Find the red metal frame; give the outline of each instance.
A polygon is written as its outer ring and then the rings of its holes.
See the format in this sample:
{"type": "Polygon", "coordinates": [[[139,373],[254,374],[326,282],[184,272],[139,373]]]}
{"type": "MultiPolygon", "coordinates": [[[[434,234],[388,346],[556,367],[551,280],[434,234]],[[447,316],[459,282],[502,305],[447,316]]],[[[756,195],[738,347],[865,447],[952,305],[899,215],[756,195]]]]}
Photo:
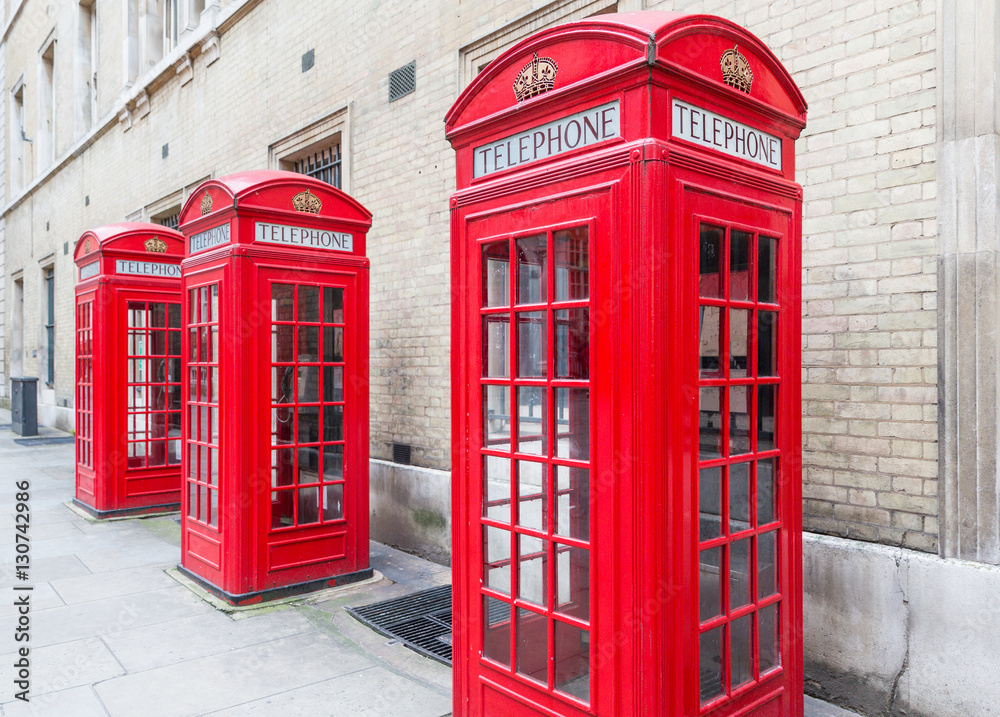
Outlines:
{"type": "Polygon", "coordinates": [[[602,16],[542,31],[497,58],[464,92],[446,117],[447,134],[457,153],[458,191],[452,196],[452,312],[454,692],[455,715],[719,715],[800,717],[803,711],[801,622],[800,289],[801,188],[794,182],[794,141],[805,124],[805,103],[785,69],[757,39],[732,23],[714,17],[647,12],[602,16]],[[776,137],[782,160],[741,158],[682,137],[671,116],[675,100],[776,137]],[[527,162],[538,128],[602,106],[617,109],[621,129],[588,143],[527,162]],[[587,229],[585,286],[566,304],[556,303],[555,234],[573,226],[587,229]],[[558,65],[553,88],[518,103],[512,85],[536,55],[558,65]],[[541,389],[545,439],[518,446],[518,426],[536,419],[515,392],[519,386],[541,389]],[[722,83],[721,55],[735,46],[753,70],[749,94],[722,83]],[[521,265],[541,268],[543,244],[548,294],[518,305],[521,265]],[[590,391],[569,423],[556,423],[556,386],[590,391]],[[589,445],[582,462],[556,455],[557,425],[589,445]],[[559,585],[588,599],[586,613],[561,615],[559,585]],[[547,466],[525,495],[518,492],[518,463],[547,466]],[[586,541],[558,536],[558,521],[588,523],[586,541]],[[578,466],[577,483],[555,484],[554,466],[578,466]],[[560,564],[562,545],[578,548],[576,562],[560,564]],[[563,352],[577,362],[572,379],[564,375],[563,352]],[[714,266],[718,292],[708,292],[714,266]],[[503,167],[515,151],[522,162],[503,167]],[[524,237],[545,237],[529,247],[524,237]]]}
{"type": "Polygon", "coordinates": [[[369,261],[365,257],[365,239],[372,215],[342,191],[300,174],[277,171],[239,173],[201,184],[181,212],[181,228],[187,239],[187,256],[182,265],[184,331],[183,350],[186,361],[183,473],[187,486],[182,499],[182,569],[215,593],[234,604],[247,604],[278,596],[364,579],[372,574],[368,559],[368,306],[369,261]]]}
{"type": "Polygon", "coordinates": [[[183,236],[174,230],[154,224],[124,223],[100,227],[84,233],[75,245],[74,258],[80,272],[76,292],[76,504],[98,518],[178,510],[180,499],[180,289],[179,264],[183,256],[183,236]]]}

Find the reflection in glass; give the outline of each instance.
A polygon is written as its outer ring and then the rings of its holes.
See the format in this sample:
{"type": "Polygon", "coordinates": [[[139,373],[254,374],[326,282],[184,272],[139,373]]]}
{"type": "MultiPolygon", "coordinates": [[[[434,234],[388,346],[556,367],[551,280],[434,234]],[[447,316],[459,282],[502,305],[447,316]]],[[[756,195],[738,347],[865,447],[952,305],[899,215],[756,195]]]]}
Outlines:
{"type": "Polygon", "coordinates": [[[541,303],[547,300],[546,283],[546,235],[542,234],[535,236],[522,238],[515,241],[518,261],[518,287],[517,304],[541,303]]]}
{"type": "Polygon", "coordinates": [[[757,449],[760,452],[775,448],[777,387],[776,385],[759,385],[758,390],[757,449]]]}
{"type": "Polygon", "coordinates": [[[299,402],[308,403],[315,403],[319,402],[319,382],[320,366],[298,366],[298,378],[297,393],[299,402]]]}
{"type": "Polygon", "coordinates": [[[511,535],[508,530],[483,525],[484,551],[484,585],[499,592],[510,595],[510,561],[511,535]]]}
{"type": "Polygon", "coordinates": [[[713,306],[700,306],[699,311],[700,324],[699,329],[699,340],[700,374],[701,378],[723,378],[721,353],[722,339],[722,308],[713,306]]]}
{"type": "Polygon", "coordinates": [[[522,608],[517,610],[517,641],[516,650],[517,672],[529,678],[545,684],[548,676],[548,623],[545,617],[526,609],[522,608]]]}
{"type": "Polygon", "coordinates": [[[758,540],[758,600],[763,599],[777,592],[777,531],[772,531],[759,535],[758,540]]]}
{"type": "Polygon", "coordinates": [[[507,603],[485,595],[483,599],[484,629],[483,656],[506,666],[510,666],[510,644],[511,608],[507,603]]]}
{"type": "Polygon", "coordinates": [[[780,665],[779,638],[779,627],[778,616],[779,604],[775,603],[760,609],[759,614],[758,632],[759,660],[759,673],[762,675],[767,671],[780,665]]]}
{"type": "Polygon", "coordinates": [[[344,292],[343,288],[324,287],[323,292],[323,321],[326,323],[344,323],[344,292]]]}
{"type": "Polygon", "coordinates": [[[580,460],[589,460],[590,434],[589,388],[556,388],[554,394],[555,425],[557,434],[556,457],[580,460]]]}
{"type": "Polygon", "coordinates": [[[777,472],[777,458],[758,461],[757,466],[757,506],[758,526],[763,526],[777,519],[777,497],[778,493],[777,472]]]}
{"type": "Polygon", "coordinates": [[[339,402],[344,400],[343,391],[343,384],[344,368],[340,366],[323,366],[323,400],[326,402],[339,402]]]}
{"type": "Polygon", "coordinates": [[[510,400],[510,387],[505,385],[501,386],[490,385],[483,387],[483,427],[484,447],[502,451],[510,451],[511,429],[510,400]]]}
{"type": "Polygon", "coordinates": [[[556,284],[555,301],[582,300],[589,297],[588,276],[589,267],[588,252],[588,227],[583,226],[554,232],[555,270],[555,280],[556,284]]]}
{"type": "Polygon", "coordinates": [[[323,521],[341,520],[344,516],[344,502],[343,498],[344,486],[343,482],[331,485],[327,485],[322,488],[323,494],[323,521]]]}
{"type": "Polygon", "coordinates": [[[758,311],[758,340],[757,353],[758,363],[757,372],[758,376],[778,376],[777,370],[778,352],[778,312],[758,311]]]}
{"type": "Polygon", "coordinates": [[[724,228],[703,224],[700,228],[700,278],[699,295],[708,298],[723,298],[723,285],[721,272],[722,256],[722,241],[724,234],[724,228]]]}
{"type": "Polygon", "coordinates": [[[557,378],[584,379],[588,378],[589,370],[589,311],[585,308],[559,310],[554,312],[555,332],[555,374],[557,378]]]}
{"type": "Polygon", "coordinates": [[[699,540],[704,541],[713,539],[722,535],[721,510],[722,482],[722,467],[702,468],[699,473],[699,540]]]}
{"type": "Polygon", "coordinates": [[[589,540],[590,505],[589,500],[589,469],[563,466],[555,466],[555,484],[556,496],[555,519],[555,534],[581,540],[589,540]]]}
{"type": "Polygon", "coordinates": [[[343,464],[344,448],[344,444],[335,444],[333,445],[325,445],[322,450],[323,460],[323,479],[327,481],[344,479],[344,468],[343,464]]]}
{"type": "Polygon", "coordinates": [[[730,421],[729,428],[729,447],[730,455],[735,455],[749,453],[751,449],[750,440],[751,423],[752,419],[750,414],[751,386],[729,386],[729,417],[730,421]]]}
{"type": "Polygon", "coordinates": [[[281,448],[272,451],[271,470],[271,487],[292,486],[294,466],[293,462],[294,456],[293,449],[289,448],[281,448]]]}
{"type": "Polygon", "coordinates": [[[300,362],[315,362],[319,361],[319,327],[315,326],[298,326],[298,347],[297,360],[300,362]]]}
{"type": "Polygon", "coordinates": [[[582,629],[557,620],[554,625],[555,653],[555,689],[588,703],[590,698],[589,651],[589,633],[582,629]]]}
{"type": "Polygon", "coordinates": [[[484,316],[483,347],[483,377],[505,378],[509,377],[510,335],[509,316],[505,315],[484,316]]]}
{"type": "Polygon", "coordinates": [[[545,548],[545,541],[528,535],[518,535],[519,570],[518,575],[518,596],[524,600],[542,606],[546,606],[547,566],[547,552],[545,548]]]}
{"type": "Polygon", "coordinates": [[[294,286],[285,284],[272,284],[271,289],[272,317],[272,321],[294,321],[294,286]]]}
{"type": "Polygon", "coordinates": [[[547,429],[546,408],[544,400],[545,389],[538,387],[517,387],[518,433],[518,451],[524,453],[543,455],[547,454],[547,429]]]}
{"type": "Polygon", "coordinates": [[[700,639],[699,661],[700,673],[700,696],[703,704],[723,694],[724,690],[722,684],[722,653],[723,627],[721,626],[701,634],[700,639]]]}
{"type": "Polygon", "coordinates": [[[730,535],[750,528],[750,463],[737,463],[729,466],[730,535]]]}
{"type": "Polygon", "coordinates": [[[298,439],[298,443],[312,443],[319,442],[320,438],[319,427],[319,407],[315,406],[300,406],[297,411],[298,421],[298,429],[297,433],[298,439]]]}
{"type": "Polygon", "coordinates": [[[311,286],[299,286],[298,293],[298,322],[319,322],[319,298],[320,292],[319,287],[311,286]]]}
{"type": "Polygon", "coordinates": [[[777,303],[776,286],[777,240],[769,237],[759,236],[758,259],[758,302],[777,303]]]}
{"type": "Polygon", "coordinates": [[[298,525],[315,523],[319,522],[319,487],[311,487],[307,488],[299,488],[297,492],[298,500],[298,525]]]}
{"type": "Polygon", "coordinates": [[[168,327],[170,328],[177,329],[181,327],[181,309],[180,304],[172,303],[168,305],[168,327]]]}
{"type": "Polygon", "coordinates": [[[699,438],[700,458],[704,460],[722,457],[722,387],[701,387],[699,394],[699,438]]]}
{"type": "Polygon", "coordinates": [[[723,613],[722,596],[722,577],[721,572],[722,546],[699,551],[699,620],[703,622],[723,613]]]}
{"type": "Polygon", "coordinates": [[[490,519],[510,524],[511,476],[511,462],[509,458],[485,455],[483,459],[483,516],[490,519]]]}
{"type": "Polygon", "coordinates": [[[525,312],[517,314],[518,338],[517,352],[518,356],[518,377],[545,377],[547,368],[547,356],[546,337],[544,321],[545,312],[525,312]]]}
{"type": "Polygon", "coordinates": [[[323,441],[327,442],[344,440],[344,429],[343,425],[344,411],[344,406],[335,405],[333,406],[325,406],[323,409],[323,441]]]}
{"type": "Polygon", "coordinates": [[[733,610],[749,603],[751,599],[750,592],[750,538],[735,541],[729,545],[730,557],[729,567],[730,571],[730,583],[729,608],[733,610]]]}
{"type": "Polygon", "coordinates": [[[339,363],[344,361],[344,327],[323,327],[323,360],[326,362],[335,362],[339,363]]]}
{"type": "Polygon", "coordinates": [[[590,552],[586,549],[557,544],[555,548],[556,552],[556,568],[555,572],[556,586],[555,594],[556,600],[555,611],[585,621],[590,620],[589,602],[590,572],[589,558],[590,552]]]}
{"type": "Polygon", "coordinates": [[[293,497],[295,492],[292,490],[286,490],[282,491],[271,491],[272,501],[271,507],[272,517],[271,528],[279,528],[294,525],[294,516],[293,497]]]}
{"type": "Polygon", "coordinates": [[[509,294],[509,245],[506,241],[485,245],[483,249],[483,307],[498,307],[510,305],[509,294]]]}
{"type": "Polygon", "coordinates": [[[729,287],[730,299],[734,301],[748,301],[752,299],[751,286],[750,258],[752,234],[744,231],[733,229],[730,234],[730,264],[729,287]]]}
{"type": "Polygon", "coordinates": [[[547,464],[530,461],[517,461],[518,483],[518,525],[541,532],[545,531],[546,521],[546,492],[545,470],[547,464]]]}
{"type": "Polygon", "coordinates": [[[737,309],[729,309],[730,329],[730,354],[729,358],[730,366],[730,378],[742,378],[750,375],[750,324],[752,312],[747,310],[737,309]]]}
{"type": "Polygon", "coordinates": [[[277,362],[290,362],[294,361],[294,327],[289,325],[276,325],[272,327],[272,361],[277,362]]]}
{"type": "Polygon", "coordinates": [[[752,613],[732,621],[730,629],[731,638],[730,661],[730,679],[731,689],[735,689],[753,679],[753,670],[751,654],[752,645],[751,640],[752,625],[754,616],[752,613]]]}
{"type": "Polygon", "coordinates": [[[208,492],[210,501],[209,510],[209,525],[213,527],[218,527],[218,514],[219,510],[218,501],[218,491],[211,488],[208,492]]]}

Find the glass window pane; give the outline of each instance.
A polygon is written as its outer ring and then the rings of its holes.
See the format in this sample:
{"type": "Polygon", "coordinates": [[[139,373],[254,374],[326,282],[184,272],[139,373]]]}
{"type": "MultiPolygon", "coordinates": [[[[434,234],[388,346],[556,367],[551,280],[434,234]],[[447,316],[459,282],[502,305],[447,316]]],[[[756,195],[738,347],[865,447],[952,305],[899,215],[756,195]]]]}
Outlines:
{"type": "Polygon", "coordinates": [[[335,362],[339,363],[344,361],[344,327],[323,327],[323,360],[326,362],[335,362]]]}
{"type": "Polygon", "coordinates": [[[172,330],[168,332],[168,339],[167,354],[171,356],[181,356],[181,332],[176,330],[172,330]]]}
{"type": "Polygon", "coordinates": [[[331,485],[323,486],[322,490],[323,500],[323,521],[330,521],[339,520],[344,517],[344,497],[343,499],[344,486],[343,482],[331,485]]]}
{"type": "Polygon", "coordinates": [[[563,466],[555,466],[556,495],[555,518],[555,533],[561,536],[582,540],[589,540],[590,505],[589,500],[589,469],[563,466]]]}
{"type": "Polygon", "coordinates": [[[295,409],[293,406],[284,406],[286,407],[272,408],[272,415],[271,423],[272,431],[272,442],[275,444],[288,444],[293,443],[295,409]]]}
{"type": "Polygon", "coordinates": [[[297,361],[302,362],[319,362],[319,327],[315,326],[298,326],[298,344],[297,361]]]}
{"type": "Polygon", "coordinates": [[[172,303],[168,305],[168,328],[179,329],[181,326],[181,309],[180,304],[172,303]]]}
{"type": "Polygon", "coordinates": [[[509,294],[509,245],[506,241],[485,245],[483,249],[483,307],[498,307],[510,305],[509,294]]]}
{"type": "Polygon", "coordinates": [[[166,443],[162,441],[149,442],[148,466],[163,466],[166,462],[166,443]]]}
{"type": "Polygon", "coordinates": [[[510,328],[509,317],[505,315],[495,316],[484,317],[483,342],[483,377],[489,377],[506,378],[510,376],[510,328]]]}
{"type": "Polygon", "coordinates": [[[751,602],[750,587],[750,538],[735,541],[729,545],[730,560],[729,567],[730,587],[729,604],[730,610],[734,610],[751,602]]]}
{"type": "Polygon", "coordinates": [[[772,531],[759,535],[758,540],[758,601],[777,593],[777,571],[778,567],[777,558],[777,531],[772,531]]]}
{"type": "Polygon", "coordinates": [[[319,287],[311,286],[299,286],[298,293],[298,322],[319,322],[319,301],[320,291],[319,287]]]}
{"type": "Polygon", "coordinates": [[[518,573],[518,596],[524,600],[544,607],[547,602],[547,559],[546,542],[540,539],[525,535],[518,535],[519,568],[518,573]]]}
{"type": "Polygon", "coordinates": [[[208,400],[210,403],[217,404],[219,400],[219,388],[220,384],[219,379],[219,370],[215,367],[209,367],[208,372],[209,383],[208,390],[208,400]]]}
{"type": "Polygon", "coordinates": [[[324,287],[323,292],[323,321],[326,323],[344,323],[344,288],[324,287]]]}
{"type": "Polygon", "coordinates": [[[299,402],[306,403],[315,403],[319,402],[319,382],[320,366],[298,366],[298,372],[297,393],[299,402]]]}
{"type": "MultiPolygon", "coordinates": [[[[198,353],[198,335],[199,333],[197,328],[191,328],[189,331],[189,349],[188,354],[190,362],[196,362],[199,360],[198,353]]],[[[134,351],[130,346],[130,353],[135,353],[134,351]]],[[[272,345],[275,343],[272,340],[272,345]]]]}
{"type": "Polygon", "coordinates": [[[218,323],[220,320],[218,305],[218,296],[219,289],[218,284],[213,284],[208,288],[209,298],[210,321],[218,323]]]}
{"type": "Polygon", "coordinates": [[[590,701],[589,648],[590,640],[588,631],[559,621],[555,621],[554,637],[555,641],[555,689],[585,702],[590,701]]]}
{"type": "Polygon", "coordinates": [[[344,406],[325,406],[323,409],[323,441],[327,442],[344,440],[344,406]]]}
{"type": "Polygon", "coordinates": [[[484,525],[483,529],[484,547],[484,585],[492,589],[507,595],[510,595],[510,583],[511,533],[507,530],[484,525]]]}
{"type": "Polygon", "coordinates": [[[722,577],[721,570],[722,546],[699,551],[699,620],[703,622],[723,613],[722,596],[722,577]]]}
{"type": "Polygon", "coordinates": [[[708,298],[723,298],[723,285],[721,272],[722,242],[725,230],[720,227],[702,224],[700,228],[700,281],[699,292],[700,296],[708,298]]]}
{"type": "Polygon", "coordinates": [[[722,684],[722,641],[724,628],[720,626],[701,634],[700,639],[699,663],[700,671],[700,696],[703,704],[723,694],[724,690],[722,684]]]}
{"type": "Polygon", "coordinates": [[[546,523],[546,497],[547,489],[545,472],[548,464],[531,461],[517,461],[518,479],[518,525],[541,532],[545,531],[546,523]]]}
{"type": "Polygon", "coordinates": [[[323,366],[323,400],[326,402],[339,402],[344,400],[343,391],[343,384],[344,368],[340,366],[323,366]]]}
{"type": "Polygon", "coordinates": [[[729,498],[730,512],[729,517],[730,525],[729,529],[731,534],[750,529],[750,463],[737,463],[729,466],[729,498]]]}
{"type": "Polygon", "coordinates": [[[208,304],[208,294],[207,287],[203,286],[198,289],[199,293],[199,302],[200,306],[199,313],[199,322],[204,323],[212,320],[212,316],[209,315],[208,304]]]}
{"type": "Polygon", "coordinates": [[[544,399],[545,389],[538,387],[517,387],[518,421],[517,425],[518,435],[518,444],[517,448],[518,452],[540,455],[547,455],[547,424],[546,407],[544,399]]]}
{"type": "Polygon", "coordinates": [[[207,482],[213,486],[218,485],[219,468],[218,461],[219,452],[218,449],[210,448],[204,450],[208,455],[208,459],[207,482]]]}
{"type": "Polygon", "coordinates": [[[271,486],[276,487],[289,486],[293,484],[294,458],[293,449],[289,448],[272,450],[271,481],[271,486]]]}
{"type": "Polygon", "coordinates": [[[751,386],[729,386],[729,447],[730,455],[736,455],[749,453],[751,449],[750,434],[752,420],[750,414],[751,386]]]}
{"type": "Polygon", "coordinates": [[[777,240],[769,237],[759,236],[758,259],[758,302],[777,303],[776,284],[777,240]]]}
{"type": "Polygon", "coordinates": [[[556,548],[555,592],[556,602],[555,611],[585,621],[590,619],[589,603],[590,577],[590,550],[557,544],[556,548]]]}
{"type": "Polygon", "coordinates": [[[722,536],[722,521],[721,507],[722,485],[722,468],[718,467],[702,468],[699,473],[699,540],[704,541],[722,536]]]}
{"type": "Polygon", "coordinates": [[[210,502],[209,507],[209,526],[218,527],[219,517],[218,494],[218,490],[209,490],[209,498],[210,502]]]}
{"type": "Polygon", "coordinates": [[[323,462],[323,477],[324,481],[342,480],[344,477],[344,444],[335,444],[333,445],[325,445],[322,450],[323,462]]]}
{"type": "Polygon", "coordinates": [[[701,387],[699,394],[699,436],[700,458],[705,460],[722,457],[722,387],[701,387]]]}
{"type": "Polygon", "coordinates": [[[149,314],[150,326],[161,328],[166,326],[166,306],[164,303],[154,302],[149,303],[149,314]]]}
{"type": "Polygon", "coordinates": [[[779,623],[778,618],[779,604],[776,603],[765,607],[759,611],[758,635],[759,657],[759,671],[761,675],[781,664],[779,645],[779,623]]]}
{"type": "Polygon", "coordinates": [[[699,311],[699,325],[700,347],[699,351],[700,363],[700,374],[702,378],[723,378],[721,358],[722,335],[722,308],[711,306],[700,306],[699,311]]]}
{"type": "Polygon", "coordinates": [[[293,499],[295,494],[295,490],[285,490],[281,491],[273,491],[271,507],[272,519],[271,525],[272,529],[286,527],[294,525],[294,514],[293,499]]]}
{"type": "Polygon", "coordinates": [[[759,376],[778,376],[777,368],[778,354],[778,312],[758,311],[758,319],[757,372],[759,376]]]}
{"type": "Polygon", "coordinates": [[[483,599],[484,632],[483,656],[506,666],[510,666],[510,645],[511,607],[507,603],[485,595],[483,599]]]}
{"type": "Polygon", "coordinates": [[[278,325],[272,327],[272,362],[291,362],[295,360],[294,355],[294,327],[290,325],[278,325]]]}
{"type": "Polygon", "coordinates": [[[589,374],[589,310],[585,308],[561,310],[554,312],[555,329],[555,374],[557,378],[587,379],[589,374]]]}
{"type": "Polygon", "coordinates": [[[516,246],[518,265],[518,287],[517,304],[540,303],[547,301],[546,282],[546,245],[547,239],[545,234],[517,239],[516,246]]]}
{"type": "Polygon", "coordinates": [[[518,609],[516,660],[518,673],[546,685],[548,673],[548,620],[543,616],[526,609],[518,609]]]}
{"type": "Polygon", "coordinates": [[[758,452],[775,449],[776,445],[775,441],[776,431],[776,417],[777,385],[760,385],[758,389],[757,448],[758,452]]]}
{"type": "Polygon", "coordinates": [[[589,292],[588,227],[584,226],[554,232],[556,301],[579,300],[588,299],[589,292]]]}
{"type": "Polygon", "coordinates": [[[730,327],[730,378],[741,378],[749,376],[750,366],[750,323],[752,312],[740,309],[729,309],[730,327]]]}
{"type": "Polygon", "coordinates": [[[777,458],[757,461],[757,515],[758,525],[762,526],[772,522],[778,518],[777,505],[778,490],[777,471],[777,458]]]}
{"type": "Polygon", "coordinates": [[[188,506],[188,517],[195,519],[197,518],[197,496],[196,494],[197,484],[189,481],[188,486],[188,494],[187,498],[188,506]]]}
{"type": "Polygon", "coordinates": [[[319,487],[298,488],[298,525],[310,524],[319,522],[319,487]]]}
{"type": "Polygon", "coordinates": [[[483,516],[490,519],[509,524],[511,519],[510,509],[511,493],[511,462],[509,458],[493,456],[483,456],[483,516]]]}
{"type": "Polygon", "coordinates": [[[271,284],[272,321],[290,322],[294,320],[294,285],[282,284],[271,284]]]}
{"type": "Polygon", "coordinates": [[[751,286],[751,274],[750,259],[752,235],[747,232],[733,229],[730,234],[730,270],[729,281],[730,299],[736,301],[748,301],[752,299],[751,286]]]}
{"type": "Polygon", "coordinates": [[[319,424],[319,407],[315,406],[304,406],[298,408],[298,428],[297,435],[299,443],[314,443],[320,441],[319,424]]]}
{"type": "Polygon", "coordinates": [[[754,679],[751,652],[752,647],[751,638],[752,627],[754,615],[752,613],[734,620],[731,625],[730,676],[731,690],[754,679]]]}
{"type": "Polygon", "coordinates": [[[556,457],[580,460],[589,460],[590,435],[589,388],[557,388],[554,393],[554,403],[556,434],[556,457]]]}
{"type": "Polygon", "coordinates": [[[517,352],[518,356],[518,377],[545,377],[547,370],[547,352],[545,324],[545,312],[525,312],[517,314],[518,338],[517,352]]]}
{"type": "Polygon", "coordinates": [[[510,451],[511,445],[511,423],[510,386],[483,386],[483,441],[484,447],[502,451],[510,451]]]}
{"type": "Polygon", "coordinates": [[[128,326],[134,328],[144,328],[146,325],[146,306],[145,302],[131,301],[128,304],[128,326]]]}
{"type": "Polygon", "coordinates": [[[294,366],[273,366],[272,389],[272,402],[278,404],[295,403],[295,393],[294,389],[295,371],[294,366]]]}

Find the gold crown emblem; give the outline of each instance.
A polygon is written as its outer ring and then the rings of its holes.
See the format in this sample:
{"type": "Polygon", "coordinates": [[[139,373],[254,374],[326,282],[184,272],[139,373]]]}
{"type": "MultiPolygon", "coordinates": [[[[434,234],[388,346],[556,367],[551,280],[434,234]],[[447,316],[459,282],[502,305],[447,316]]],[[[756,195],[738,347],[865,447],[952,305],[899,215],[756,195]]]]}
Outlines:
{"type": "Polygon", "coordinates": [[[201,201],[200,207],[201,215],[206,215],[212,211],[213,203],[212,197],[206,192],[204,196],[201,201]]]}
{"type": "Polygon", "coordinates": [[[308,189],[295,195],[292,200],[293,207],[295,211],[314,214],[319,214],[322,207],[322,201],[308,189]]]}
{"type": "Polygon", "coordinates": [[[725,51],[721,57],[721,69],[724,83],[746,93],[750,93],[753,81],[753,72],[746,57],[739,52],[737,45],[733,49],[725,51]]]}
{"type": "Polygon", "coordinates": [[[161,239],[156,236],[154,236],[147,240],[144,245],[147,252],[158,253],[165,253],[169,246],[161,239]]]}
{"type": "Polygon", "coordinates": [[[89,254],[91,251],[91,244],[89,239],[86,239],[84,245],[84,254],[89,254]]]}
{"type": "Polygon", "coordinates": [[[518,74],[513,84],[513,88],[518,102],[538,95],[549,90],[553,89],[555,77],[558,70],[557,64],[553,59],[545,57],[541,58],[535,53],[532,59],[518,74]]]}

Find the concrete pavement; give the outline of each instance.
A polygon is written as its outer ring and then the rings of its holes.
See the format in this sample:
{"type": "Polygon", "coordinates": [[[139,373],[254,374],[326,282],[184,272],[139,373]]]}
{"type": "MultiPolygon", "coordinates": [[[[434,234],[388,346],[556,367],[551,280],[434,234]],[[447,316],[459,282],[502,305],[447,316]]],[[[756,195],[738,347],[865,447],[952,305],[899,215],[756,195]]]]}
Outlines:
{"type": "MultiPolygon", "coordinates": [[[[49,715],[60,717],[150,717],[333,714],[367,717],[440,717],[451,712],[451,670],[369,630],[341,609],[449,583],[449,569],[372,542],[372,564],[381,575],[378,580],[254,610],[227,613],[218,610],[167,573],[179,562],[180,528],[174,516],[95,523],[65,507],[73,493],[73,445],[23,446],[15,444],[8,411],[0,411],[0,506],[0,626],[0,711],[4,716],[49,715]],[[30,480],[30,580],[19,581],[15,573],[15,480],[30,480]],[[14,642],[18,617],[13,586],[32,585],[30,643],[14,642]],[[16,649],[30,645],[31,683],[29,704],[14,699],[16,649]]],[[[841,717],[852,714],[807,698],[806,717],[841,717]]],[[[46,429],[42,435],[63,435],[46,429]]]]}

